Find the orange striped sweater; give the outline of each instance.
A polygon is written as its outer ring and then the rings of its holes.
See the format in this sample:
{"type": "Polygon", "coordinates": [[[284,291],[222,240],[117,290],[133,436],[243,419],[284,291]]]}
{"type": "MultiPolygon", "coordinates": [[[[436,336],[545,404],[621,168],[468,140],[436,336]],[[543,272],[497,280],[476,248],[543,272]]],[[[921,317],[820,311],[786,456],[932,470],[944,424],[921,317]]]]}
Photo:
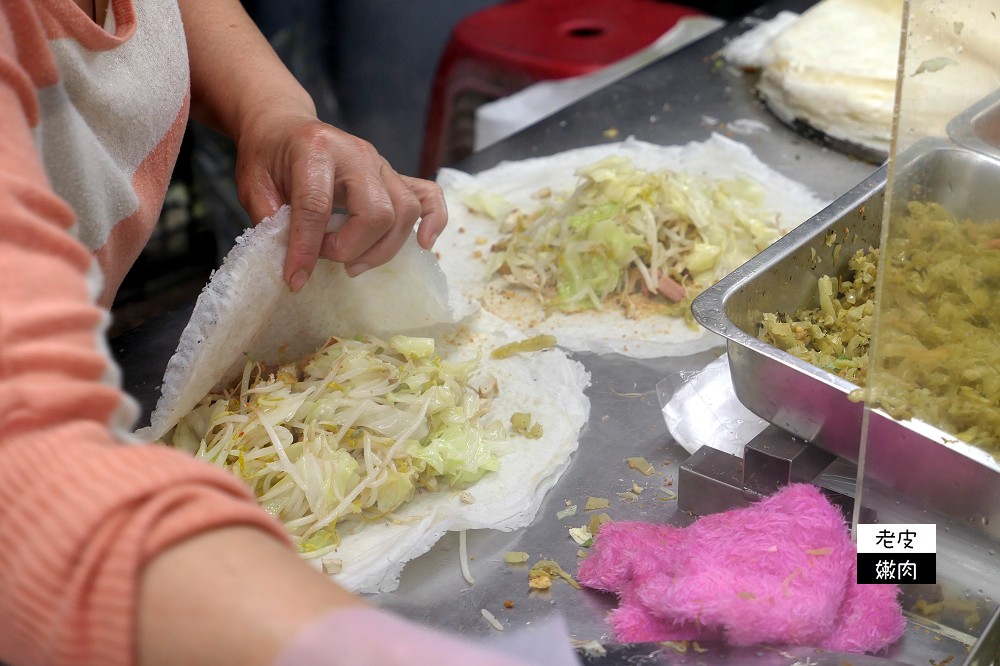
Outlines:
{"type": "Polygon", "coordinates": [[[219,525],[252,524],[282,536],[282,528],[257,506],[241,484],[223,472],[167,448],[132,442],[129,433],[138,410],[119,388],[118,373],[103,342],[108,313],[94,302],[107,303],[155,225],[188,112],[188,69],[177,0],[112,0],[104,31],[69,0],[0,0],[0,360],[0,661],[12,664],[121,664],[134,662],[135,611],[139,570],[147,560],[177,541],[219,525]]]}

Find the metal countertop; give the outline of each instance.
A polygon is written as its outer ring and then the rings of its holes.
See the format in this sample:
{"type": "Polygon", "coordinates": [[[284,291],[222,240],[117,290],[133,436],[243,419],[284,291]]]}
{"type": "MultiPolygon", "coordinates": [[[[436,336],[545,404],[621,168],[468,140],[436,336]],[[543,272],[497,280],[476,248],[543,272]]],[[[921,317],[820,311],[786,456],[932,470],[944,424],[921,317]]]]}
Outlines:
{"type": "MultiPolygon", "coordinates": [[[[576,355],[591,373],[591,417],[570,467],[549,494],[532,526],[510,534],[480,529],[467,534],[473,586],[467,585],[460,572],[457,534],[446,535],[431,551],[405,566],[398,591],[373,597],[380,606],[445,630],[483,638],[496,634],[479,613],[485,607],[507,628],[526,627],[559,612],[576,639],[611,641],[604,614],[615,606],[614,597],[588,590],[578,591],[558,579],[549,592],[528,591],[526,566],[509,566],[502,561],[505,550],[528,551],[533,562],[542,557],[554,559],[567,571],[575,574],[578,546],[568,537],[567,528],[587,523],[583,506],[589,496],[609,498],[611,519],[689,523],[693,518],[675,509],[676,501],[656,489],[676,482],[678,467],[688,454],[669,438],[655,388],[658,381],[704,367],[715,356],[710,351],[693,356],[639,361],[616,355],[576,355]],[[625,457],[643,456],[657,467],[649,478],[627,467],[625,457]],[[631,490],[633,481],[646,489],[636,501],[624,501],[617,494],[631,490]],[[576,515],[559,520],[556,516],[569,500],[580,507],[576,515]],[[512,609],[504,609],[504,600],[515,602],[512,609]]],[[[771,4],[601,90],[525,130],[464,160],[457,167],[474,173],[504,161],[546,155],[583,146],[620,140],[629,137],[666,145],[706,139],[715,131],[747,144],[761,160],[782,173],[814,189],[818,195],[830,201],[867,177],[877,166],[844,155],[793,132],[772,117],[754,95],[752,77],[717,62],[716,53],[726,41],[748,29],[754,20],[768,19],[781,10],[802,11],[813,3],[790,0],[771,4]],[[738,120],[754,120],[761,129],[748,133],[734,133],[738,120]]],[[[113,340],[112,349],[124,371],[124,386],[139,400],[147,417],[155,402],[165,366],[194,304],[147,323],[113,340]]],[[[668,649],[614,647],[606,658],[587,659],[593,664],[726,663],[789,664],[810,657],[815,665],[823,655],[801,651],[711,649],[705,653],[682,656],[668,649]]],[[[965,654],[964,646],[912,626],[903,642],[883,656],[914,664],[965,654]]]]}

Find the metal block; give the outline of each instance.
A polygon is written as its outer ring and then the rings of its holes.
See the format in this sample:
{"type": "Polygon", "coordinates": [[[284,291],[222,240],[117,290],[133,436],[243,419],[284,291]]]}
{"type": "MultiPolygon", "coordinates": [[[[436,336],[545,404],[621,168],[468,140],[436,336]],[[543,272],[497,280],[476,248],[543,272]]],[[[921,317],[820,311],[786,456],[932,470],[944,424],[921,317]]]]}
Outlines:
{"type": "Polygon", "coordinates": [[[708,446],[703,446],[680,465],[678,477],[678,508],[696,515],[706,515],[734,508],[749,506],[750,500],[744,495],[742,483],[742,469],[743,461],[738,457],[708,446]]]}
{"type": "Polygon", "coordinates": [[[836,459],[836,455],[797,439],[778,427],[771,425],[747,444],[744,451],[744,463],[742,484],[745,491],[756,497],[766,496],[789,484],[799,482],[811,482],[836,459]]]}

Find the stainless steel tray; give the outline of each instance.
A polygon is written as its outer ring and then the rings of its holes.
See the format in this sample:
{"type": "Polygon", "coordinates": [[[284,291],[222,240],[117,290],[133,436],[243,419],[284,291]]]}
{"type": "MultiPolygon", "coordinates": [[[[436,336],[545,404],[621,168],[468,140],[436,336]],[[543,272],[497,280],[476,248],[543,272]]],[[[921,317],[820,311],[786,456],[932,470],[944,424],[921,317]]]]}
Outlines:
{"type": "MultiPolygon", "coordinates": [[[[694,317],[705,327],[726,338],[732,377],[737,396],[751,411],[787,431],[833,453],[856,462],[862,430],[863,405],[847,398],[856,385],[761,341],[756,336],[763,312],[786,312],[816,304],[816,281],[823,275],[846,275],[848,258],[859,248],[879,245],[888,167],[883,166],[866,180],[699,296],[692,305],[694,317]]],[[[976,523],[993,535],[1000,537],[1000,467],[984,453],[920,422],[898,422],[877,409],[869,412],[869,439],[879,444],[868,449],[865,461],[867,474],[919,503],[958,519],[976,523]]],[[[1000,164],[985,154],[957,146],[944,140],[927,140],[910,149],[896,160],[896,192],[910,199],[916,191],[923,200],[940,203],[957,216],[982,219],[995,218],[1000,210],[1000,164]]]]}
{"type": "Polygon", "coordinates": [[[979,101],[951,120],[946,127],[946,131],[949,138],[958,145],[987,155],[1000,160],[1000,89],[990,95],[979,101]]]}

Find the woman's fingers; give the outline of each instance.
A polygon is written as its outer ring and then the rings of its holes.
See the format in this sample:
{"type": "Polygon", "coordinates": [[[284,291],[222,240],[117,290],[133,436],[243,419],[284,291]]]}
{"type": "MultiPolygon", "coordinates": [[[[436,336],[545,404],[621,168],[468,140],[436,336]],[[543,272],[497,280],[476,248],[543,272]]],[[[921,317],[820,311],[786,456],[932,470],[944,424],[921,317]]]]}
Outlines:
{"type": "Polygon", "coordinates": [[[389,206],[377,211],[363,208],[370,201],[362,196],[357,204],[359,192],[347,190],[349,218],[344,228],[337,233],[337,241],[341,255],[330,258],[344,262],[347,273],[354,277],[369,269],[389,261],[401,248],[421,213],[421,204],[419,198],[386,162],[379,172],[380,182],[388,198],[389,206]]]}
{"type": "Polygon", "coordinates": [[[447,224],[448,220],[448,214],[445,199],[441,189],[435,182],[407,176],[401,176],[402,180],[418,198],[421,208],[421,219],[417,234],[418,243],[425,249],[430,249],[447,224]]]}
{"type": "Polygon", "coordinates": [[[293,291],[300,290],[312,273],[319,257],[343,263],[348,274],[354,276],[388,261],[400,250],[418,220],[422,220],[417,235],[421,247],[430,248],[447,223],[447,211],[441,189],[434,182],[398,175],[370,143],[318,121],[277,123],[259,137],[244,137],[241,148],[241,166],[238,172],[241,199],[255,223],[274,212],[282,201],[291,205],[290,233],[284,267],[284,279],[293,291]],[[339,230],[328,232],[327,228],[332,212],[339,207],[347,210],[347,221],[339,230]]]}

